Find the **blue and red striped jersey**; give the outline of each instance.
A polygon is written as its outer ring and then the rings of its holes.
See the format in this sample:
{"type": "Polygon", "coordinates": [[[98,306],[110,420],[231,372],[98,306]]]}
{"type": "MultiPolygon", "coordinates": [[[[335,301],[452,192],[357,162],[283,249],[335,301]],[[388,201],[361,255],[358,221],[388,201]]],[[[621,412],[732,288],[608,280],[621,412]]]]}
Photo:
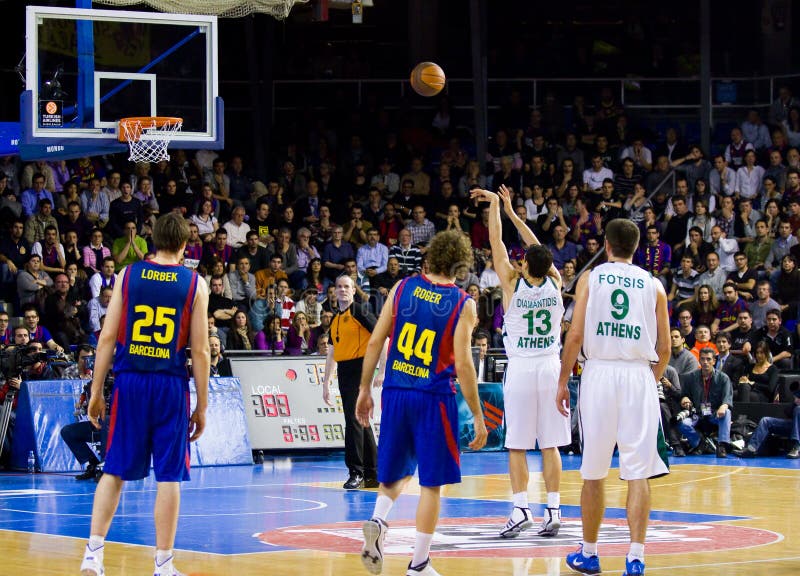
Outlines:
{"type": "Polygon", "coordinates": [[[393,325],[391,330],[384,384],[386,388],[408,388],[434,393],[455,393],[454,335],[456,326],[468,295],[454,284],[435,284],[422,275],[401,280],[396,292],[393,307],[393,325]]]}
{"type": "Polygon", "coordinates": [[[198,278],[196,272],[179,265],[163,265],[150,261],[138,261],[127,267],[122,284],[123,307],[117,338],[114,368],[115,373],[130,371],[137,372],[155,372],[187,377],[185,349],[188,343],[191,317],[198,278]]]}

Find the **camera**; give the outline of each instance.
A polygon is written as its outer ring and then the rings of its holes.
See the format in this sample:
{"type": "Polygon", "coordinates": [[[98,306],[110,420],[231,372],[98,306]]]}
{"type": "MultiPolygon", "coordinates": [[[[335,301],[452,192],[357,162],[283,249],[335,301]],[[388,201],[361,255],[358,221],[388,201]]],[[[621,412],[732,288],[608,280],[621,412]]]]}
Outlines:
{"type": "Polygon", "coordinates": [[[21,377],[24,369],[39,362],[46,362],[48,358],[47,352],[40,352],[33,354],[30,353],[34,348],[30,346],[16,346],[0,351],[0,377],[8,379],[21,377]]]}

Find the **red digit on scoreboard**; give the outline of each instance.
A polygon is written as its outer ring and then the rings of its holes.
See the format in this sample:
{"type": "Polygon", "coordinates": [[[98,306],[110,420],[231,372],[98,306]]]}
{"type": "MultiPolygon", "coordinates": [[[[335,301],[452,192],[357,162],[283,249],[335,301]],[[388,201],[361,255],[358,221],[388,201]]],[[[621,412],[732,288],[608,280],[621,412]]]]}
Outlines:
{"type": "Polygon", "coordinates": [[[284,442],[291,443],[293,443],[294,437],[290,426],[287,425],[282,427],[284,442]]]}
{"type": "Polygon", "coordinates": [[[274,395],[264,394],[263,397],[265,412],[267,417],[274,417],[278,416],[278,408],[276,403],[276,399],[274,395]]]}
{"type": "Polygon", "coordinates": [[[274,396],[277,404],[278,414],[283,417],[289,417],[291,414],[287,394],[279,394],[274,396]]]}
{"type": "Polygon", "coordinates": [[[309,433],[310,440],[314,442],[319,442],[320,440],[317,425],[309,425],[308,429],[309,433]]]}

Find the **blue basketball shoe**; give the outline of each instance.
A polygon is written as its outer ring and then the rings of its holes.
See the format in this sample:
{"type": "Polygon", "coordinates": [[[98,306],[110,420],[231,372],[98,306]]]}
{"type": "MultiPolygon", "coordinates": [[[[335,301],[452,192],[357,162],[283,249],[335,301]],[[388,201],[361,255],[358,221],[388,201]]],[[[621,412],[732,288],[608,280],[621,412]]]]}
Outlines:
{"type": "Polygon", "coordinates": [[[569,568],[580,573],[593,575],[601,573],[601,569],[598,555],[585,556],[583,552],[583,546],[582,544],[576,552],[570,553],[566,556],[566,562],[569,568]]]}
{"type": "Polygon", "coordinates": [[[638,559],[634,559],[633,561],[628,561],[626,556],[626,566],[625,571],[622,576],[640,576],[645,574],[645,566],[643,562],[638,559]]]}

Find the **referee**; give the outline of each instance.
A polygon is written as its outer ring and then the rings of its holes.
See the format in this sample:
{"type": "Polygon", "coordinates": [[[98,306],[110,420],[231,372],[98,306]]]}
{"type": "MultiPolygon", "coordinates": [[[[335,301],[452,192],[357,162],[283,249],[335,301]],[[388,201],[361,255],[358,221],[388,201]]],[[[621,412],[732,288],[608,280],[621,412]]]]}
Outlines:
{"type": "Polygon", "coordinates": [[[352,277],[342,274],[336,279],[335,290],[339,311],[333,319],[330,328],[330,344],[327,355],[323,385],[323,399],[328,405],[333,406],[330,391],[330,382],[334,372],[334,368],[338,363],[338,380],[345,420],[345,462],[349,471],[349,477],[342,487],[348,490],[378,486],[376,466],[377,462],[377,448],[372,429],[362,427],[355,418],[355,407],[359,392],[363,361],[369,339],[377,321],[374,315],[369,311],[368,303],[354,303],[355,287],[352,277]]]}

